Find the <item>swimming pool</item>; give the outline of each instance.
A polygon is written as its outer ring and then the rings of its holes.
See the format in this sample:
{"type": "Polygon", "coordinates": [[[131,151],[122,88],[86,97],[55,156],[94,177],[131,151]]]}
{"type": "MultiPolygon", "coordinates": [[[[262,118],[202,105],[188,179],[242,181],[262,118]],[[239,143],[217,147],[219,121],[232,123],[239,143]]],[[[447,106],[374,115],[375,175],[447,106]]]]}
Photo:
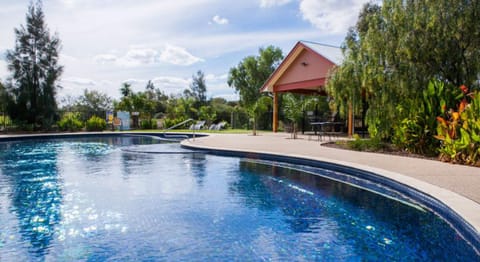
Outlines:
{"type": "Polygon", "coordinates": [[[475,250],[446,222],[401,194],[386,190],[380,194],[311,174],[331,171],[258,159],[216,156],[182,149],[178,144],[165,143],[152,137],[130,136],[108,136],[97,138],[93,137],[5,142],[0,144],[0,261],[84,260],[93,261],[167,260],[222,261],[304,260],[341,261],[375,260],[478,261],[479,257],[475,250]]]}

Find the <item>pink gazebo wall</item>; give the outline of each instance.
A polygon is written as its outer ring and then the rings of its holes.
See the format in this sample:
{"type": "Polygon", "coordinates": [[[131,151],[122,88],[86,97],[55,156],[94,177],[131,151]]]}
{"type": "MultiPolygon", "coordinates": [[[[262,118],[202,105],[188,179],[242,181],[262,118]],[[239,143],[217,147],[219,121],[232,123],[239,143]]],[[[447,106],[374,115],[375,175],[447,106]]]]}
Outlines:
{"type": "Polygon", "coordinates": [[[335,67],[335,64],[314,52],[313,52],[308,49],[304,49],[298,57],[294,60],[274,86],[274,90],[278,92],[293,91],[300,89],[301,90],[318,90],[320,87],[325,85],[325,81],[331,68],[335,67]]]}

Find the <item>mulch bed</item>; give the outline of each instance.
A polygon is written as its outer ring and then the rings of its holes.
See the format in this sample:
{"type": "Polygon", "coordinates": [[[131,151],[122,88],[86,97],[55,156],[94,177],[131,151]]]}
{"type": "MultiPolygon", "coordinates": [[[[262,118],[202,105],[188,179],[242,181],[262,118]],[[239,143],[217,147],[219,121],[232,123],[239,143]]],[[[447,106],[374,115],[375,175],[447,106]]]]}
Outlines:
{"type": "MultiPolygon", "coordinates": [[[[369,152],[385,154],[408,157],[424,159],[429,160],[435,160],[439,161],[438,157],[434,157],[417,154],[411,153],[410,152],[397,150],[392,147],[388,147],[390,148],[386,148],[376,151],[371,150],[361,151],[357,151],[360,152],[369,152]]],[[[329,142],[321,145],[324,146],[338,149],[349,150],[353,151],[348,145],[344,143],[329,142]]]]}

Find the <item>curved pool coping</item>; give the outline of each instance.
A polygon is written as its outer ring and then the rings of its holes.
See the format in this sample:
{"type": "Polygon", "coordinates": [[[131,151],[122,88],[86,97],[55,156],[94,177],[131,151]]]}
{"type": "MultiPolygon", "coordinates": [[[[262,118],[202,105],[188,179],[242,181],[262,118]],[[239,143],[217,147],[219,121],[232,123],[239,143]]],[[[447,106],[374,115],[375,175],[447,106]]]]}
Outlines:
{"type": "MultiPolygon", "coordinates": [[[[244,150],[215,146],[198,145],[194,144],[195,139],[184,139],[181,143],[182,147],[191,149],[200,150],[210,154],[226,156],[230,156],[269,160],[316,167],[328,169],[356,176],[391,188],[417,201],[433,211],[445,219],[455,227],[459,232],[476,250],[480,254],[480,205],[473,201],[456,193],[414,178],[406,175],[366,165],[333,159],[295,154],[288,154],[269,151],[255,150],[244,150]]],[[[49,133],[43,134],[1,135],[0,142],[6,142],[36,139],[69,138],[82,137],[134,135],[145,136],[153,136],[162,137],[166,133],[151,132],[80,132],[78,133],[49,133]]],[[[191,138],[192,134],[186,133],[167,133],[169,135],[174,135],[183,136],[191,138]]],[[[208,134],[197,133],[196,136],[208,139],[208,134]]]]}
{"type": "Polygon", "coordinates": [[[107,131],[105,132],[85,132],[63,133],[49,133],[27,134],[8,134],[0,135],[0,142],[4,141],[4,142],[20,140],[31,139],[40,139],[63,138],[72,138],[84,136],[86,137],[105,136],[117,136],[126,135],[133,136],[131,135],[146,136],[153,136],[166,138],[179,139],[188,139],[193,137],[194,135],[199,138],[202,137],[207,136],[206,134],[196,133],[190,133],[160,132],[113,132],[107,131]]]}
{"type": "Polygon", "coordinates": [[[480,205],[473,201],[456,193],[414,178],[406,175],[366,165],[333,159],[304,155],[280,153],[276,152],[259,150],[243,150],[231,148],[193,144],[191,140],[185,140],[181,142],[182,147],[196,150],[200,150],[210,154],[276,161],[328,169],[329,170],[340,172],[383,185],[403,194],[431,210],[442,217],[456,229],[475,249],[480,257],[480,205]]]}

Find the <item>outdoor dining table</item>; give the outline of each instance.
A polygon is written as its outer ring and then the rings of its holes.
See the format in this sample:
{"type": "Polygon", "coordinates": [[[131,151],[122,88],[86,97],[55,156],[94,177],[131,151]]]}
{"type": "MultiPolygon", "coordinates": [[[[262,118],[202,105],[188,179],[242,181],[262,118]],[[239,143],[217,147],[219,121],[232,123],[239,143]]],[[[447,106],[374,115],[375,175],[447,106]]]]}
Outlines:
{"type": "Polygon", "coordinates": [[[327,127],[331,127],[331,128],[335,129],[336,126],[342,125],[345,123],[341,122],[332,122],[329,121],[325,122],[310,122],[310,125],[314,127],[314,133],[316,136],[317,132],[317,127],[320,127],[319,131],[321,132],[325,132],[328,130],[327,127]]]}

